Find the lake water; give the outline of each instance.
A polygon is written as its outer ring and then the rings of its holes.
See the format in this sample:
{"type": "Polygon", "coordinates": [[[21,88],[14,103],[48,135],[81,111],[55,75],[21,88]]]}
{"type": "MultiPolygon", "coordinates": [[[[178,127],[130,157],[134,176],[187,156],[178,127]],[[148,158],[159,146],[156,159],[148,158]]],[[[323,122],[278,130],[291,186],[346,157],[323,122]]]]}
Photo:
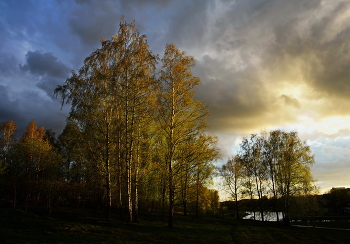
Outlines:
{"type": "MultiPolygon", "coordinates": [[[[264,212],[264,220],[267,221],[277,221],[276,213],[274,212],[264,212]]],[[[246,211],[247,214],[249,214],[242,218],[245,219],[254,219],[254,213],[252,212],[246,211]]],[[[255,212],[255,219],[261,221],[261,216],[260,212],[255,212]]],[[[282,212],[278,212],[279,220],[282,220],[282,212]]]]}

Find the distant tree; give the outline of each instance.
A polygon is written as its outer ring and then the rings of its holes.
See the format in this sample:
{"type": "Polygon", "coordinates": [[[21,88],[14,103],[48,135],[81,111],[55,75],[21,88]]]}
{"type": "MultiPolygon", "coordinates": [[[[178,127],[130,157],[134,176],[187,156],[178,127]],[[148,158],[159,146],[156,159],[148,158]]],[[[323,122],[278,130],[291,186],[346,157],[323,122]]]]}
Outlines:
{"type": "Polygon", "coordinates": [[[36,121],[32,120],[27,127],[24,134],[17,143],[14,144],[10,152],[10,160],[8,164],[8,175],[13,183],[14,191],[14,207],[16,207],[18,192],[20,195],[20,200],[25,202],[27,208],[31,205],[35,206],[39,203],[45,201],[47,202],[49,208],[51,208],[52,193],[52,189],[55,185],[55,181],[59,179],[59,173],[61,165],[61,158],[56,149],[50,143],[46,135],[44,127],[37,127],[36,121]]]}
{"type": "Polygon", "coordinates": [[[179,144],[178,153],[174,165],[174,179],[176,182],[176,187],[179,194],[180,192],[178,199],[181,199],[181,203],[183,206],[183,211],[184,215],[187,215],[187,207],[189,203],[194,203],[196,207],[195,210],[195,214],[198,215],[199,209],[199,199],[201,196],[199,189],[202,186],[207,186],[214,172],[214,167],[211,162],[219,157],[219,150],[216,148],[217,138],[203,134],[199,134],[192,137],[188,137],[180,146],[179,144]]]}
{"type": "Polygon", "coordinates": [[[16,141],[16,130],[17,128],[13,120],[3,122],[0,126],[0,175],[2,172],[3,174],[6,167],[9,152],[16,141]]]}
{"type": "Polygon", "coordinates": [[[219,194],[217,190],[212,189],[208,189],[205,193],[204,195],[204,199],[202,202],[207,204],[206,208],[206,212],[209,213],[213,214],[217,214],[219,207],[219,194]]]}
{"type": "Polygon", "coordinates": [[[234,199],[235,203],[236,217],[238,219],[240,218],[239,214],[238,203],[238,197],[241,191],[242,187],[243,180],[244,174],[241,162],[239,156],[236,155],[235,157],[229,159],[226,164],[223,165],[220,170],[220,174],[223,178],[225,183],[225,188],[229,192],[230,196],[234,199]]]}
{"type": "Polygon", "coordinates": [[[61,146],[61,154],[63,158],[64,164],[62,171],[64,178],[67,182],[71,181],[74,177],[78,179],[83,177],[80,176],[74,176],[74,173],[71,171],[74,164],[82,163],[84,160],[84,154],[82,151],[84,150],[82,142],[82,134],[77,124],[72,122],[68,121],[63,131],[58,138],[59,142],[61,146]]]}
{"type": "Polygon", "coordinates": [[[310,147],[304,142],[300,140],[296,132],[288,132],[281,132],[280,156],[277,167],[276,182],[277,190],[283,203],[283,219],[286,226],[290,225],[290,198],[295,195],[310,184],[313,180],[310,171],[310,166],[315,164],[314,157],[311,153],[310,147]]]}
{"type": "Polygon", "coordinates": [[[266,167],[263,163],[262,157],[263,155],[263,138],[253,133],[250,138],[244,138],[241,144],[241,149],[240,160],[243,166],[244,170],[246,174],[252,180],[249,180],[249,187],[253,185],[259,200],[259,206],[260,210],[261,220],[264,221],[264,212],[263,203],[262,198],[263,200],[263,195],[266,189],[267,171],[266,167]]]}
{"type": "MultiPolygon", "coordinates": [[[[240,150],[239,159],[242,164],[244,175],[244,180],[243,184],[245,191],[250,197],[253,203],[254,191],[258,197],[261,215],[261,219],[264,220],[264,193],[271,193],[273,196],[275,208],[274,209],[277,213],[277,200],[280,200],[285,225],[289,225],[290,219],[290,208],[291,198],[299,195],[304,197],[311,194],[314,188],[314,181],[310,172],[310,166],[315,163],[310,147],[304,142],[300,140],[296,132],[286,132],[279,130],[275,130],[268,134],[264,132],[260,135],[253,134],[250,138],[244,138],[240,146],[240,150]]],[[[253,210],[255,219],[255,207],[253,210]]]]}
{"type": "Polygon", "coordinates": [[[266,168],[267,172],[267,178],[270,183],[268,185],[272,194],[272,200],[273,204],[272,205],[273,209],[276,213],[277,222],[279,222],[279,214],[277,205],[278,199],[278,193],[276,185],[277,173],[277,168],[279,157],[279,152],[280,130],[275,130],[269,132],[263,131],[261,135],[263,139],[263,148],[262,159],[263,163],[266,168]]]}
{"type": "Polygon", "coordinates": [[[290,215],[295,219],[303,219],[312,220],[313,217],[322,215],[325,213],[325,209],[323,209],[321,204],[320,201],[320,197],[323,197],[323,195],[318,195],[318,191],[317,186],[316,188],[314,184],[312,184],[312,189],[308,188],[304,189],[300,192],[292,196],[290,200],[290,215]]]}
{"type": "Polygon", "coordinates": [[[60,136],[58,138],[61,149],[62,159],[63,157],[63,164],[61,172],[63,178],[65,179],[66,185],[65,195],[68,201],[72,201],[80,207],[80,202],[84,202],[85,199],[95,200],[97,210],[104,196],[100,193],[104,182],[103,174],[100,173],[101,168],[100,167],[99,161],[96,160],[96,156],[100,158],[99,150],[101,149],[95,140],[95,147],[90,147],[94,138],[87,135],[82,131],[80,129],[78,123],[71,120],[68,120],[64,129],[60,136]]]}
{"type": "Polygon", "coordinates": [[[208,187],[211,183],[212,178],[215,174],[215,168],[212,162],[220,157],[219,150],[216,146],[217,141],[216,137],[207,136],[203,134],[201,134],[198,139],[199,149],[195,151],[199,154],[196,162],[194,176],[195,174],[196,197],[196,201],[195,216],[198,217],[199,215],[199,207],[201,202],[206,201],[205,199],[200,198],[204,196],[200,191],[201,187],[203,189],[208,187]]]}

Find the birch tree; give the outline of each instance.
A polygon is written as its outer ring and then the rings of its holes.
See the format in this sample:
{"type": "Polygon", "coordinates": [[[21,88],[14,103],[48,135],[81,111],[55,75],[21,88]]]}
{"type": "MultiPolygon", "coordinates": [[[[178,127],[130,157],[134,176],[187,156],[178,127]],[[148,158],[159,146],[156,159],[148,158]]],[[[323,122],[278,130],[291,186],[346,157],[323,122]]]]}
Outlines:
{"type": "Polygon", "coordinates": [[[173,167],[175,163],[179,146],[190,136],[198,134],[206,125],[204,119],[207,114],[207,110],[203,103],[195,99],[193,89],[200,84],[200,79],[191,73],[191,69],[195,64],[194,58],[185,54],[185,52],[180,51],[175,44],[167,44],[162,61],[162,69],[159,78],[161,85],[159,99],[159,111],[158,122],[165,138],[165,163],[167,166],[167,172],[169,199],[168,226],[173,228],[174,198],[174,191],[175,191],[173,167]]]}
{"type": "Polygon", "coordinates": [[[103,165],[103,173],[105,177],[105,184],[107,199],[107,216],[111,219],[112,196],[111,163],[115,165],[117,161],[111,154],[117,148],[123,147],[122,154],[118,153],[117,159],[123,159],[127,174],[127,205],[129,222],[133,219],[132,187],[133,163],[136,158],[134,148],[138,136],[137,132],[143,117],[149,114],[150,102],[150,97],[154,96],[155,80],[154,75],[157,58],[149,49],[146,36],[141,34],[135,29],[135,22],[127,24],[122,17],[118,33],[108,40],[101,39],[102,46],[85,59],[84,64],[77,72],[73,72],[71,77],[67,79],[64,85],[56,87],[55,94],[61,96],[62,104],[71,103],[70,119],[78,121],[80,128],[91,126],[96,129],[93,132],[94,138],[99,138],[102,152],[99,160],[103,165]],[[101,135],[96,137],[95,132],[101,135]]]}
{"type": "Polygon", "coordinates": [[[239,156],[236,155],[235,157],[229,159],[226,164],[223,165],[220,170],[220,174],[223,178],[225,183],[225,187],[228,191],[228,192],[235,201],[236,218],[239,219],[238,200],[239,193],[241,192],[244,174],[243,173],[242,165],[239,156]]]}
{"type": "MultiPolygon", "coordinates": [[[[250,198],[253,199],[254,191],[258,197],[259,203],[260,213],[262,221],[264,221],[264,215],[263,210],[262,199],[264,191],[264,184],[266,173],[265,167],[262,163],[262,139],[256,134],[252,134],[250,138],[244,138],[241,144],[241,152],[240,159],[245,173],[246,179],[246,188],[250,195],[250,198]]],[[[253,209],[255,219],[255,208],[254,211],[253,209]]]]}
{"type": "Polygon", "coordinates": [[[305,141],[301,141],[296,132],[290,132],[288,133],[280,131],[281,135],[281,145],[279,161],[277,166],[276,183],[277,189],[279,193],[283,203],[283,220],[285,225],[288,226],[290,225],[290,205],[291,197],[295,195],[312,182],[312,177],[310,173],[310,166],[315,164],[314,157],[311,153],[310,147],[306,143],[305,141]]]}

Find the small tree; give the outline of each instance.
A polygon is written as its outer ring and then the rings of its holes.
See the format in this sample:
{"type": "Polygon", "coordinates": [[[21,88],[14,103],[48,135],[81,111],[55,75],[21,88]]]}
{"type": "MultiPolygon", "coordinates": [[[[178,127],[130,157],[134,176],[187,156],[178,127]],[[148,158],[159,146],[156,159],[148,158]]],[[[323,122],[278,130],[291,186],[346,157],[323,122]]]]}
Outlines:
{"type": "Polygon", "coordinates": [[[15,135],[16,137],[16,130],[17,128],[13,120],[3,122],[0,126],[0,174],[4,173],[7,163],[9,151],[10,151],[12,147],[16,140],[15,135]]]}

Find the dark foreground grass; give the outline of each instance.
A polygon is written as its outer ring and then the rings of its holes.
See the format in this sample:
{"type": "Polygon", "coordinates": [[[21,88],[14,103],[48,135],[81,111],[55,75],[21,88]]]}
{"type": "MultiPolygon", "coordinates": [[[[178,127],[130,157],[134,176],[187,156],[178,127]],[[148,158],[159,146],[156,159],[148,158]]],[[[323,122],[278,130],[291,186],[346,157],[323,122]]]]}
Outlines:
{"type": "Polygon", "coordinates": [[[232,226],[218,222],[214,219],[194,219],[190,217],[176,216],[175,221],[175,227],[171,229],[166,226],[166,218],[158,215],[151,215],[141,216],[139,223],[129,223],[119,220],[118,216],[114,216],[113,220],[107,220],[103,218],[104,214],[78,209],[67,209],[57,210],[48,217],[46,213],[27,213],[21,210],[13,209],[0,209],[0,215],[1,219],[0,228],[0,243],[179,243],[183,244],[188,243],[230,243],[231,239],[230,231],[232,226]]]}
{"type": "Polygon", "coordinates": [[[77,209],[62,209],[54,211],[49,217],[45,211],[27,212],[16,209],[0,209],[0,243],[178,243],[182,244],[191,243],[350,243],[350,231],[328,230],[300,228],[295,227],[287,228],[271,223],[263,223],[251,221],[235,221],[231,219],[211,218],[199,218],[195,219],[191,217],[175,216],[175,227],[171,229],[166,226],[166,217],[158,215],[143,215],[138,223],[129,223],[119,220],[117,216],[113,216],[113,220],[107,220],[103,218],[103,214],[92,211],[77,209]]]}

